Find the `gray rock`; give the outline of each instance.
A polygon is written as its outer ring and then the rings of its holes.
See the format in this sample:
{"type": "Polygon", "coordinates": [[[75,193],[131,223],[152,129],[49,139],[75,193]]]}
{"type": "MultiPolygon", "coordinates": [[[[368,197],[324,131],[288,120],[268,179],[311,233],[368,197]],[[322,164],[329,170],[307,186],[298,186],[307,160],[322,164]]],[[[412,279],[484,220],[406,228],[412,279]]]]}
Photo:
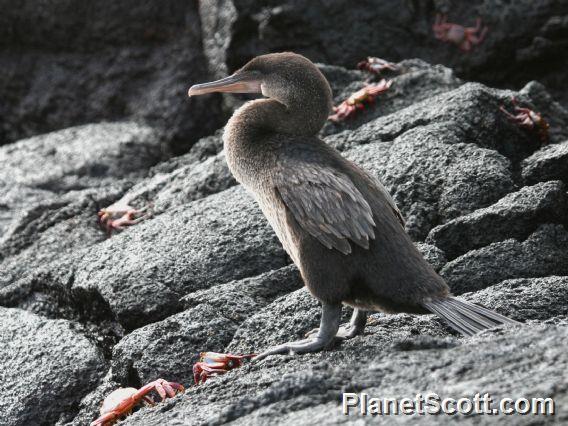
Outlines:
{"type": "MultiPolygon", "coordinates": [[[[232,305],[227,316],[205,303],[199,306],[171,316],[164,320],[139,328],[124,338],[113,348],[112,375],[114,380],[136,387],[140,387],[153,380],[162,377],[172,381],[188,384],[193,381],[192,367],[198,360],[200,352],[210,351],[215,352],[223,352],[224,348],[231,339],[237,328],[237,324],[231,319],[238,314],[232,305]]],[[[246,299],[241,306],[247,308],[246,299]]]]}
{"type": "Polygon", "coordinates": [[[107,238],[97,223],[97,211],[113,203],[130,187],[148,173],[148,169],[163,157],[161,141],[155,131],[147,126],[131,123],[105,123],[76,127],[31,138],[0,148],[0,160],[4,164],[0,173],[0,269],[0,289],[54,262],[66,261],[83,250],[107,238]]]}
{"type": "MultiPolygon", "coordinates": [[[[383,339],[368,345],[361,344],[361,340],[369,337],[357,338],[337,350],[298,357],[272,357],[258,364],[254,363],[210,381],[204,385],[188,389],[184,395],[153,409],[142,410],[127,419],[125,424],[163,424],[182,425],[189,417],[194,424],[223,424],[229,422],[244,424],[265,424],[269,422],[279,424],[350,424],[357,419],[364,421],[362,416],[345,417],[341,412],[341,392],[365,392],[372,396],[414,397],[417,392],[436,392],[443,398],[448,397],[459,398],[487,390],[493,399],[521,395],[525,397],[554,397],[557,408],[567,402],[566,394],[557,390],[563,388],[563,372],[567,367],[563,343],[568,336],[567,326],[523,326],[520,333],[518,329],[486,333],[482,336],[461,340],[441,336],[415,337],[406,330],[397,328],[382,335],[383,339]],[[430,374],[416,374],[416,365],[430,374]],[[493,374],[486,374],[488,368],[493,374]]],[[[416,419],[404,416],[392,416],[393,421],[404,423],[416,419]]],[[[448,422],[456,419],[444,416],[436,418],[448,422]]],[[[523,424],[523,417],[513,417],[518,420],[523,424]]]]}
{"type": "Polygon", "coordinates": [[[502,314],[519,321],[532,320],[544,321],[550,318],[568,316],[568,305],[557,301],[568,301],[568,276],[549,276],[551,277],[507,280],[477,292],[463,294],[464,298],[471,302],[478,303],[497,310],[502,314]]]}
{"type": "Polygon", "coordinates": [[[527,99],[514,92],[492,89],[477,83],[467,83],[453,90],[448,91],[416,103],[395,113],[374,119],[351,132],[343,132],[327,137],[326,141],[341,150],[351,146],[379,142],[392,141],[409,131],[432,124],[445,125],[451,133],[453,142],[448,141],[445,143],[474,143],[481,147],[492,149],[513,160],[519,160],[529,155],[540,146],[540,141],[534,135],[523,130],[511,122],[498,108],[513,96],[518,96],[521,102],[527,99]]]}
{"type": "MultiPolygon", "coordinates": [[[[406,72],[393,76],[393,89],[354,121],[324,130],[327,141],[383,181],[406,216],[410,234],[416,240],[437,236],[416,246],[457,292],[474,291],[460,296],[529,323],[511,330],[489,331],[473,338],[459,338],[434,315],[371,315],[365,333],[326,352],[295,357],[271,357],[258,364],[247,365],[149,409],[142,408],[125,422],[144,424],[292,423],[297,424],[347,422],[336,408],[342,389],[406,396],[430,387],[446,396],[462,396],[468,387],[492,390],[493,396],[555,396],[559,404],[567,400],[561,379],[566,367],[563,356],[568,314],[565,310],[568,242],[565,189],[559,181],[518,189],[520,171],[538,163],[538,174],[557,173],[559,162],[521,161],[538,149],[538,140],[508,121],[498,108],[513,96],[544,113],[553,125],[553,142],[562,136],[565,111],[552,101],[543,86],[532,82],[519,93],[493,89],[474,83],[462,84],[448,68],[412,60],[400,62],[406,72]]],[[[102,361],[71,402],[58,407],[54,389],[41,393],[59,415],[51,423],[80,425],[93,420],[103,397],[118,386],[140,386],[159,377],[191,384],[193,364],[201,351],[251,353],[298,338],[319,324],[320,307],[307,290],[254,201],[230,176],[222,152],[221,131],[200,140],[187,154],[154,164],[164,157],[160,141],[171,141],[183,133],[175,123],[189,116],[178,108],[170,135],[161,133],[170,118],[148,118],[159,130],[136,124],[100,124],[59,132],[0,149],[8,168],[0,172],[0,183],[7,197],[0,201],[0,223],[6,230],[0,244],[0,306],[21,308],[41,316],[45,324],[73,324],[79,336],[86,335],[102,361]],[[143,222],[107,239],[95,222],[97,210],[121,199],[138,208],[150,205],[152,214],[143,222]]],[[[299,11],[319,11],[319,5],[288,3],[279,11],[280,0],[273,0],[248,21],[242,21],[242,10],[254,6],[235,0],[233,16],[229,7],[204,24],[206,34],[225,20],[235,19],[227,28],[218,26],[218,39],[205,38],[210,60],[223,54],[225,66],[239,48],[249,46],[247,31],[261,21],[262,44],[277,40],[273,30],[299,11]],[[246,36],[224,44],[237,31],[246,36]]],[[[171,88],[183,79],[186,89],[189,82],[182,66],[166,84],[172,70],[194,52],[194,46],[167,62],[188,35],[175,38],[181,28],[193,21],[187,14],[187,24],[173,22],[170,34],[147,50],[164,51],[154,84],[145,70],[157,64],[142,52],[123,61],[142,60],[140,80],[132,81],[125,102],[137,96],[144,106],[128,115],[159,105],[154,115],[175,109],[147,99],[177,98],[171,88]],[[140,96],[142,83],[150,93],[140,96]]],[[[135,27],[111,29],[121,20],[114,17],[107,34],[89,39],[92,29],[76,36],[111,53],[136,50],[129,44],[135,27]]],[[[368,75],[343,68],[319,65],[334,86],[336,101],[361,86],[368,75]]],[[[156,28],[168,27],[163,22],[174,11],[190,8],[176,3],[156,16],[156,28]]],[[[33,31],[22,39],[23,49],[46,48],[33,31]]],[[[485,58],[482,44],[472,55],[455,56],[469,65],[485,58]]],[[[60,55],[59,29],[55,29],[52,51],[41,55],[60,55]]],[[[85,52],[71,43],[69,55],[83,58],[100,53],[85,52]]],[[[131,74],[127,72],[104,90],[115,92],[131,74]]],[[[431,6],[414,6],[415,16],[431,17],[431,6]]],[[[456,6],[456,15],[471,18],[471,7],[456,6]]],[[[553,150],[553,158],[564,158],[561,148],[545,148],[533,156],[553,150]]],[[[51,27],[51,9],[37,31],[51,27]]],[[[135,17],[148,11],[152,1],[133,11],[135,17]]],[[[229,3],[203,1],[202,10],[229,3]]],[[[421,20],[424,34],[430,33],[430,18],[421,20]]],[[[183,129],[204,118],[195,113],[183,129]]],[[[219,99],[214,99],[210,120],[215,119],[219,99]]],[[[359,13],[368,6],[356,5],[347,14],[359,13]]],[[[59,375],[49,364],[41,374],[59,375]]],[[[61,119],[57,103],[52,123],[61,119]]],[[[504,7],[507,13],[527,5],[504,7]]],[[[376,12],[393,7],[389,1],[376,12]]],[[[62,17],[70,3],[62,2],[62,17]]],[[[190,134],[186,147],[198,136],[190,134]]]]}
{"type": "MultiPolygon", "coordinates": [[[[421,347],[409,352],[403,351],[384,352],[373,355],[365,362],[358,362],[357,358],[344,361],[340,366],[331,362],[326,365],[305,368],[301,371],[291,372],[286,365],[279,368],[280,374],[265,391],[233,397],[229,406],[220,408],[218,401],[210,404],[221,412],[215,413],[208,410],[204,420],[213,424],[219,424],[231,420],[248,424],[263,424],[267,419],[278,418],[278,424],[352,424],[356,421],[365,422],[370,418],[359,414],[354,409],[349,417],[341,413],[341,398],[343,392],[363,392],[375,397],[413,398],[418,391],[437,393],[441,398],[473,396],[482,389],[491,389],[490,396],[495,399],[516,395],[531,397],[551,397],[555,399],[558,407],[566,401],[565,395],[558,395],[555,390],[562,386],[562,379],[557,376],[567,366],[564,360],[557,363],[551,360],[561,356],[562,346],[558,340],[566,337],[566,327],[548,328],[529,329],[522,337],[510,332],[500,336],[480,338],[456,347],[437,348],[421,347]],[[407,362],[411,357],[430,374],[416,374],[416,364],[407,362]],[[542,360],[542,353],[550,350],[555,354],[542,360]],[[487,375],[485,369],[474,367],[483,365],[491,369],[492,375],[487,375]],[[522,353],[512,352],[511,347],[522,348],[522,353]],[[541,372],[536,380],[534,370],[541,372]],[[528,364],[528,369],[520,368],[528,364]]],[[[395,423],[414,424],[417,418],[410,416],[393,416],[388,417],[395,423]]],[[[444,423],[453,424],[456,419],[449,416],[436,416],[444,423]]],[[[530,420],[516,415],[515,423],[530,424],[530,420]]],[[[191,410],[185,401],[179,404],[185,415],[191,410]]],[[[194,403],[203,397],[199,395],[192,395],[185,398],[194,403]]],[[[172,418],[171,414],[161,414],[160,417],[172,418]]]]}
{"type": "Polygon", "coordinates": [[[52,201],[45,201],[34,204],[23,211],[21,215],[0,241],[0,289],[28,276],[41,269],[56,269],[56,265],[62,262],[66,263],[77,257],[91,246],[103,241],[107,238],[105,231],[98,225],[97,210],[110,204],[124,192],[129,185],[114,185],[107,188],[96,188],[74,192],[56,198],[52,201]]]}
{"type": "Polygon", "coordinates": [[[221,152],[223,148],[223,143],[222,138],[223,130],[219,129],[212,135],[202,138],[192,146],[188,153],[183,155],[173,157],[153,167],[150,171],[150,175],[169,173],[181,167],[202,162],[211,157],[221,152]]]}
{"type": "Polygon", "coordinates": [[[0,333],[0,357],[2,364],[0,375],[3,389],[0,401],[0,410],[3,424],[11,426],[37,424],[52,424],[59,420],[70,421],[81,398],[93,388],[104,373],[106,363],[101,353],[94,344],[85,337],[74,323],[62,320],[48,320],[27,312],[17,309],[0,308],[0,315],[2,326],[0,333]]]}
{"type": "Polygon", "coordinates": [[[1,7],[4,12],[0,18],[0,63],[6,77],[0,85],[0,95],[3,101],[0,107],[0,145],[23,138],[79,124],[109,120],[135,119],[148,123],[160,129],[164,138],[176,153],[184,152],[201,137],[209,134],[223,124],[220,97],[187,98],[187,89],[192,82],[210,80],[201,44],[200,25],[196,2],[181,2],[176,0],[139,2],[128,0],[106,3],[98,7],[76,0],[47,1],[39,5],[31,3],[16,4],[11,0],[3,0],[1,7]]]}
{"type": "Polygon", "coordinates": [[[300,340],[305,337],[305,334],[319,325],[321,309],[317,300],[310,294],[306,288],[302,288],[288,295],[282,297],[258,312],[247,318],[234,334],[233,342],[227,346],[227,351],[234,353],[258,353],[270,346],[294,340],[300,340]]]}
{"type": "Polygon", "coordinates": [[[288,50],[303,54],[316,62],[322,62],[354,68],[359,61],[370,55],[394,61],[417,57],[432,63],[443,64],[457,70],[458,75],[466,79],[482,81],[503,87],[520,87],[530,80],[538,80],[553,88],[555,93],[566,103],[566,97],[562,78],[567,60],[560,54],[566,41],[563,18],[568,12],[568,5],[554,0],[541,1],[537,10],[531,0],[508,2],[494,1],[461,3],[442,1],[430,3],[401,2],[393,0],[376,3],[358,2],[347,7],[343,0],[334,0],[323,3],[288,0],[265,0],[254,2],[246,0],[200,1],[200,11],[205,49],[211,68],[221,76],[233,71],[258,54],[288,50]],[[436,13],[447,13],[450,21],[467,26],[475,26],[475,18],[480,16],[489,29],[488,37],[470,54],[462,54],[455,45],[446,44],[434,38],[432,28],[436,13]]]}
{"type": "Polygon", "coordinates": [[[435,228],[428,234],[427,241],[442,249],[451,260],[467,252],[490,244],[510,238],[520,240],[524,239],[534,231],[538,225],[545,223],[568,223],[568,201],[565,191],[565,187],[561,182],[553,181],[522,188],[517,192],[509,194],[491,206],[457,218],[435,228]]]}
{"type": "Polygon", "coordinates": [[[9,1],[2,2],[7,11],[2,16],[2,47],[17,45],[27,48],[39,48],[51,51],[60,49],[70,51],[89,51],[100,47],[128,45],[138,43],[163,40],[172,37],[183,25],[183,18],[187,8],[173,1],[167,1],[162,5],[153,2],[143,5],[131,0],[126,0],[105,4],[105,8],[92,8],[76,0],[66,0],[62,1],[49,1],[40,5],[22,4],[20,10],[8,9],[9,1]],[[121,15],[126,11],[130,12],[132,21],[125,25],[125,17],[121,15]]]}
{"type": "Polygon", "coordinates": [[[103,401],[111,392],[120,387],[120,384],[112,380],[111,373],[111,368],[107,373],[99,382],[96,388],[82,398],[78,405],[78,411],[76,416],[70,422],[62,419],[56,424],[59,426],[63,425],[74,426],[83,426],[91,423],[92,421],[100,416],[100,409],[103,401]]]}
{"type": "Polygon", "coordinates": [[[0,161],[2,165],[0,172],[0,186],[3,194],[0,199],[3,212],[0,223],[0,236],[31,207],[40,202],[52,202],[65,193],[96,187],[110,186],[122,179],[134,180],[146,174],[148,169],[163,158],[161,141],[155,131],[146,126],[133,123],[104,123],[102,124],[79,126],[31,138],[0,148],[0,161]]]}
{"type": "Polygon", "coordinates": [[[327,122],[321,132],[322,137],[348,129],[354,129],[369,121],[395,112],[423,100],[430,99],[436,95],[450,91],[456,88],[462,84],[461,80],[455,77],[452,70],[440,65],[431,65],[418,59],[404,60],[397,64],[400,70],[383,76],[377,76],[359,71],[348,70],[335,66],[318,66],[330,83],[334,97],[334,104],[338,105],[356,91],[368,84],[372,84],[386,77],[392,84],[389,90],[380,95],[372,105],[367,105],[363,111],[358,111],[355,115],[340,123],[327,122]]]}
{"type": "MultiPolygon", "coordinates": [[[[509,161],[495,151],[481,148],[474,144],[460,143],[460,135],[455,133],[454,126],[447,123],[438,123],[419,127],[406,132],[390,143],[371,143],[344,151],[347,157],[375,175],[390,192],[407,221],[406,228],[413,239],[422,240],[434,226],[491,204],[514,189],[509,161]]],[[[363,127],[353,132],[358,134],[363,127]]]]}
{"type": "Polygon", "coordinates": [[[188,309],[164,320],[139,328],[127,336],[114,348],[112,364],[113,377],[118,381],[133,386],[139,386],[158,377],[166,377],[171,380],[190,384],[193,380],[192,365],[199,360],[199,352],[222,352],[232,339],[238,327],[245,319],[283,294],[294,290],[302,285],[297,269],[293,266],[287,266],[278,270],[262,274],[256,277],[235,281],[192,293],[187,296],[183,300],[188,309]]]}
{"type": "Polygon", "coordinates": [[[229,170],[223,152],[222,131],[217,131],[215,134],[201,139],[193,146],[187,154],[171,158],[154,166],[149,170],[147,178],[125,191],[116,203],[132,205],[141,208],[147,206],[153,218],[168,210],[222,191],[237,184],[229,170]]]}
{"type": "Polygon", "coordinates": [[[123,192],[122,197],[115,203],[126,204],[140,208],[148,206],[150,215],[154,217],[171,209],[222,191],[237,184],[229,170],[223,152],[222,131],[217,131],[215,135],[203,138],[196,143],[187,154],[171,158],[152,167],[148,172],[147,178],[123,192]]]}
{"type": "Polygon", "coordinates": [[[524,160],[521,165],[523,181],[527,184],[533,184],[539,182],[558,179],[568,183],[568,141],[548,146],[543,148],[524,160]]]}
{"type": "Polygon", "coordinates": [[[483,289],[506,279],[542,277],[553,275],[568,275],[568,233],[562,225],[547,224],[540,227],[523,242],[513,239],[493,243],[480,249],[471,251],[446,264],[439,273],[447,282],[453,293],[458,294],[483,289]]]}
{"type": "Polygon", "coordinates": [[[180,160],[176,160],[179,166],[169,173],[159,173],[154,170],[152,178],[143,181],[124,194],[121,201],[134,205],[150,205],[153,217],[174,208],[205,197],[209,195],[218,193],[237,184],[226,163],[224,152],[219,153],[200,162],[190,161],[184,165],[180,160]]]}
{"type": "Polygon", "coordinates": [[[439,271],[447,262],[447,259],[445,254],[442,250],[435,246],[430,244],[418,242],[416,245],[418,249],[427,261],[428,261],[435,271],[439,271]]]}
{"type": "Polygon", "coordinates": [[[204,53],[207,58],[210,72],[214,77],[219,78],[227,76],[229,72],[226,62],[227,60],[227,50],[230,46],[232,25],[236,19],[235,8],[231,0],[227,1],[223,0],[219,2],[209,1],[200,1],[198,5],[201,22],[201,26],[204,49],[204,53]]]}
{"type": "MultiPolygon", "coordinates": [[[[303,286],[303,282],[297,267],[293,264],[252,277],[219,285],[208,289],[194,292],[184,296],[181,300],[186,308],[192,308],[204,304],[208,304],[219,310],[224,309],[229,305],[239,307],[240,297],[243,297],[254,304],[255,309],[263,306],[271,302],[275,299],[283,295],[291,292],[303,286]]],[[[233,318],[236,322],[242,319],[233,318]]],[[[236,308],[237,313],[242,309],[236,308]]]]}
{"type": "Polygon", "coordinates": [[[78,261],[73,289],[96,289],[109,304],[120,323],[129,330],[164,318],[183,309],[178,299],[186,294],[232,280],[256,275],[288,264],[286,255],[268,223],[249,195],[239,186],[166,212],[142,223],[98,245],[78,261]]]}
{"type": "Polygon", "coordinates": [[[0,179],[4,182],[16,183],[32,187],[42,188],[54,192],[61,192],[93,186],[93,180],[99,186],[104,178],[108,183],[113,179],[139,175],[158,162],[162,157],[160,140],[156,132],[150,127],[130,122],[123,123],[108,123],[79,126],[31,138],[0,148],[0,158],[3,164],[0,179]]]}

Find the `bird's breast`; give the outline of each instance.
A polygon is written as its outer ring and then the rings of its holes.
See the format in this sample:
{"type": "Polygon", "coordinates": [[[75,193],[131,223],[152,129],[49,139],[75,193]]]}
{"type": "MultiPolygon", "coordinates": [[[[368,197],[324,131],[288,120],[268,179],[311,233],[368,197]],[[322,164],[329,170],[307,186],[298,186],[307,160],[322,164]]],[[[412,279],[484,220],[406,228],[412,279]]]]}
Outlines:
{"type": "Polygon", "coordinates": [[[225,144],[225,155],[228,167],[235,179],[247,189],[252,192],[257,192],[259,189],[259,184],[261,180],[261,174],[254,161],[249,158],[245,153],[233,144],[225,144]]]}
{"type": "Polygon", "coordinates": [[[270,176],[276,160],[276,153],[270,147],[270,143],[266,141],[261,135],[257,135],[251,132],[244,134],[242,132],[236,132],[228,126],[224,134],[224,147],[227,164],[231,172],[237,181],[251,191],[256,192],[262,190],[270,176]]]}
{"type": "Polygon", "coordinates": [[[300,266],[300,261],[298,249],[298,242],[294,231],[293,226],[288,219],[288,210],[284,203],[273,188],[267,188],[254,194],[255,198],[259,205],[263,213],[267,219],[284,248],[296,265],[300,266]]]}

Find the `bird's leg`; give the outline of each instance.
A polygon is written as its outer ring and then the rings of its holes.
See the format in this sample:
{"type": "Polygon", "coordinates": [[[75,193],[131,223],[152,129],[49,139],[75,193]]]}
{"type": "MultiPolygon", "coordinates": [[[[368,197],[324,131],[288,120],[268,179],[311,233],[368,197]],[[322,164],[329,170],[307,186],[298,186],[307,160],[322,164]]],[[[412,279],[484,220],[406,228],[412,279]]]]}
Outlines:
{"type": "Polygon", "coordinates": [[[338,331],[336,335],[337,339],[345,340],[350,339],[362,333],[366,325],[367,317],[367,312],[361,309],[355,308],[352,315],[351,319],[349,323],[341,326],[338,331]]]}
{"type": "Polygon", "coordinates": [[[323,303],[321,320],[317,335],[313,338],[290,342],[271,348],[260,354],[253,359],[256,361],[261,360],[267,356],[275,354],[300,353],[315,352],[325,348],[334,342],[336,335],[338,331],[340,323],[342,304],[333,304],[323,303]]]}
{"type": "MultiPolygon", "coordinates": [[[[346,324],[340,326],[337,333],[335,337],[341,340],[347,340],[353,338],[362,333],[366,325],[367,315],[366,311],[355,308],[352,315],[350,322],[346,324]]],[[[319,328],[316,328],[305,334],[307,338],[315,335],[319,332],[319,328]]]]}

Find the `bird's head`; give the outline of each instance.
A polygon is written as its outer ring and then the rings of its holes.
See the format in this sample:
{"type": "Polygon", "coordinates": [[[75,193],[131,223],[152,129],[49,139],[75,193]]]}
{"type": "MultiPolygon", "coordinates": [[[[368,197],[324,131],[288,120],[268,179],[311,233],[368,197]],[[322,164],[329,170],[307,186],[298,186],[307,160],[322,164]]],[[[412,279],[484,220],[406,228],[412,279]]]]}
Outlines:
{"type": "Polygon", "coordinates": [[[289,52],[268,54],[255,57],[232,75],[216,81],[194,85],[188,91],[188,96],[193,96],[216,92],[233,93],[258,93],[275,100],[284,105],[289,113],[293,115],[297,114],[309,117],[319,130],[329,115],[332,105],[332,97],[330,85],[318,68],[304,56],[289,52]]]}

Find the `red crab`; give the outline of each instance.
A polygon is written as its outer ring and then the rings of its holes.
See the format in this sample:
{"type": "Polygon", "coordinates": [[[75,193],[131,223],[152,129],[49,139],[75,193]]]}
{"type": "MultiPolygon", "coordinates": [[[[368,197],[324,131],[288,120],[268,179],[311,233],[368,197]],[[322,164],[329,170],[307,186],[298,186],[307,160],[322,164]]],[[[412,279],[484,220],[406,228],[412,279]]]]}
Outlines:
{"type": "Polygon", "coordinates": [[[488,30],[487,26],[481,28],[481,19],[477,18],[475,27],[465,27],[461,25],[453,23],[448,23],[446,15],[436,14],[436,20],[432,28],[434,32],[435,38],[443,41],[457,45],[462,51],[467,52],[471,51],[473,47],[483,42],[488,30]]]}
{"type": "Polygon", "coordinates": [[[519,107],[516,98],[512,98],[511,102],[514,108],[514,114],[506,110],[502,104],[499,109],[507,116],[510,121],[516,124],[520,127],[529,131],[537,133],[543,146],[544,145],[548,144],[549,138],[548,132],[549,126],[548,122],[543,118],[541,114],[530,109],[529,108],[519,107]]]}
{"type": "Polygon", "coordinates": [[[241,366],[244,360],[253,358],[257,354],[240,355],[226,354],[211,352],[202,352],[200,355],[200,360],[193,367],[193,371],[195,384],[204,383],[210,375],[218,375],[226,373],[228,371],[241,366]]]}
{"type": "Polygon", "coordinates": [[[380,58],[374,57],[367,57],[367,59],[358,63],[357,65],[358,69],[365,70],[374,74],[380,75],[384,70],[399,71],[400,67],[397,65],[380,58]]]}
{"type": "Polygon", "coordinates": [[[334,108],[334,114],[329,117],[330,121],[338,122],[343,121],[347,118],[353,116],[357,110],[364,109],[365,104],[373,103],[379,94],[389,89],[393,81],[388,81],[384,79],[377,84],[373,85],[368,85],[351,95],[348,99],[344,101],[338,106],[334,108]]]}
{"type": "Polygon", "coordinates": [[[117,389],[108,395],[105,399],[100,410],[101,417],[92,422],[90,426],[109,426],[113,424],[123,416],[131,413],[134,406],[143,401],[150,405],[155,405],[154,401],[148,394],[155,390],[164,401],[168,397],[174,397],[177,392],[184,392],[184,387],[180,384],[167,381],[163,379],[158,379],[150,383],[139,389],[131,388],[121,388],[117,389]]]}
{"type": "Polygon", "coordinates": [[[121,203],[123,204],[114,204],[106,208],[102,209],[98,212],[99,222],[102,227],[106,230],[109,236],[111,235],[113,231],[119,231],[124,229],[125,227],[134,225],[147,218],[147,215],[141,214],[146,211],[148,207],[138,210],[133,208],[127,204],[121,203]]]}

